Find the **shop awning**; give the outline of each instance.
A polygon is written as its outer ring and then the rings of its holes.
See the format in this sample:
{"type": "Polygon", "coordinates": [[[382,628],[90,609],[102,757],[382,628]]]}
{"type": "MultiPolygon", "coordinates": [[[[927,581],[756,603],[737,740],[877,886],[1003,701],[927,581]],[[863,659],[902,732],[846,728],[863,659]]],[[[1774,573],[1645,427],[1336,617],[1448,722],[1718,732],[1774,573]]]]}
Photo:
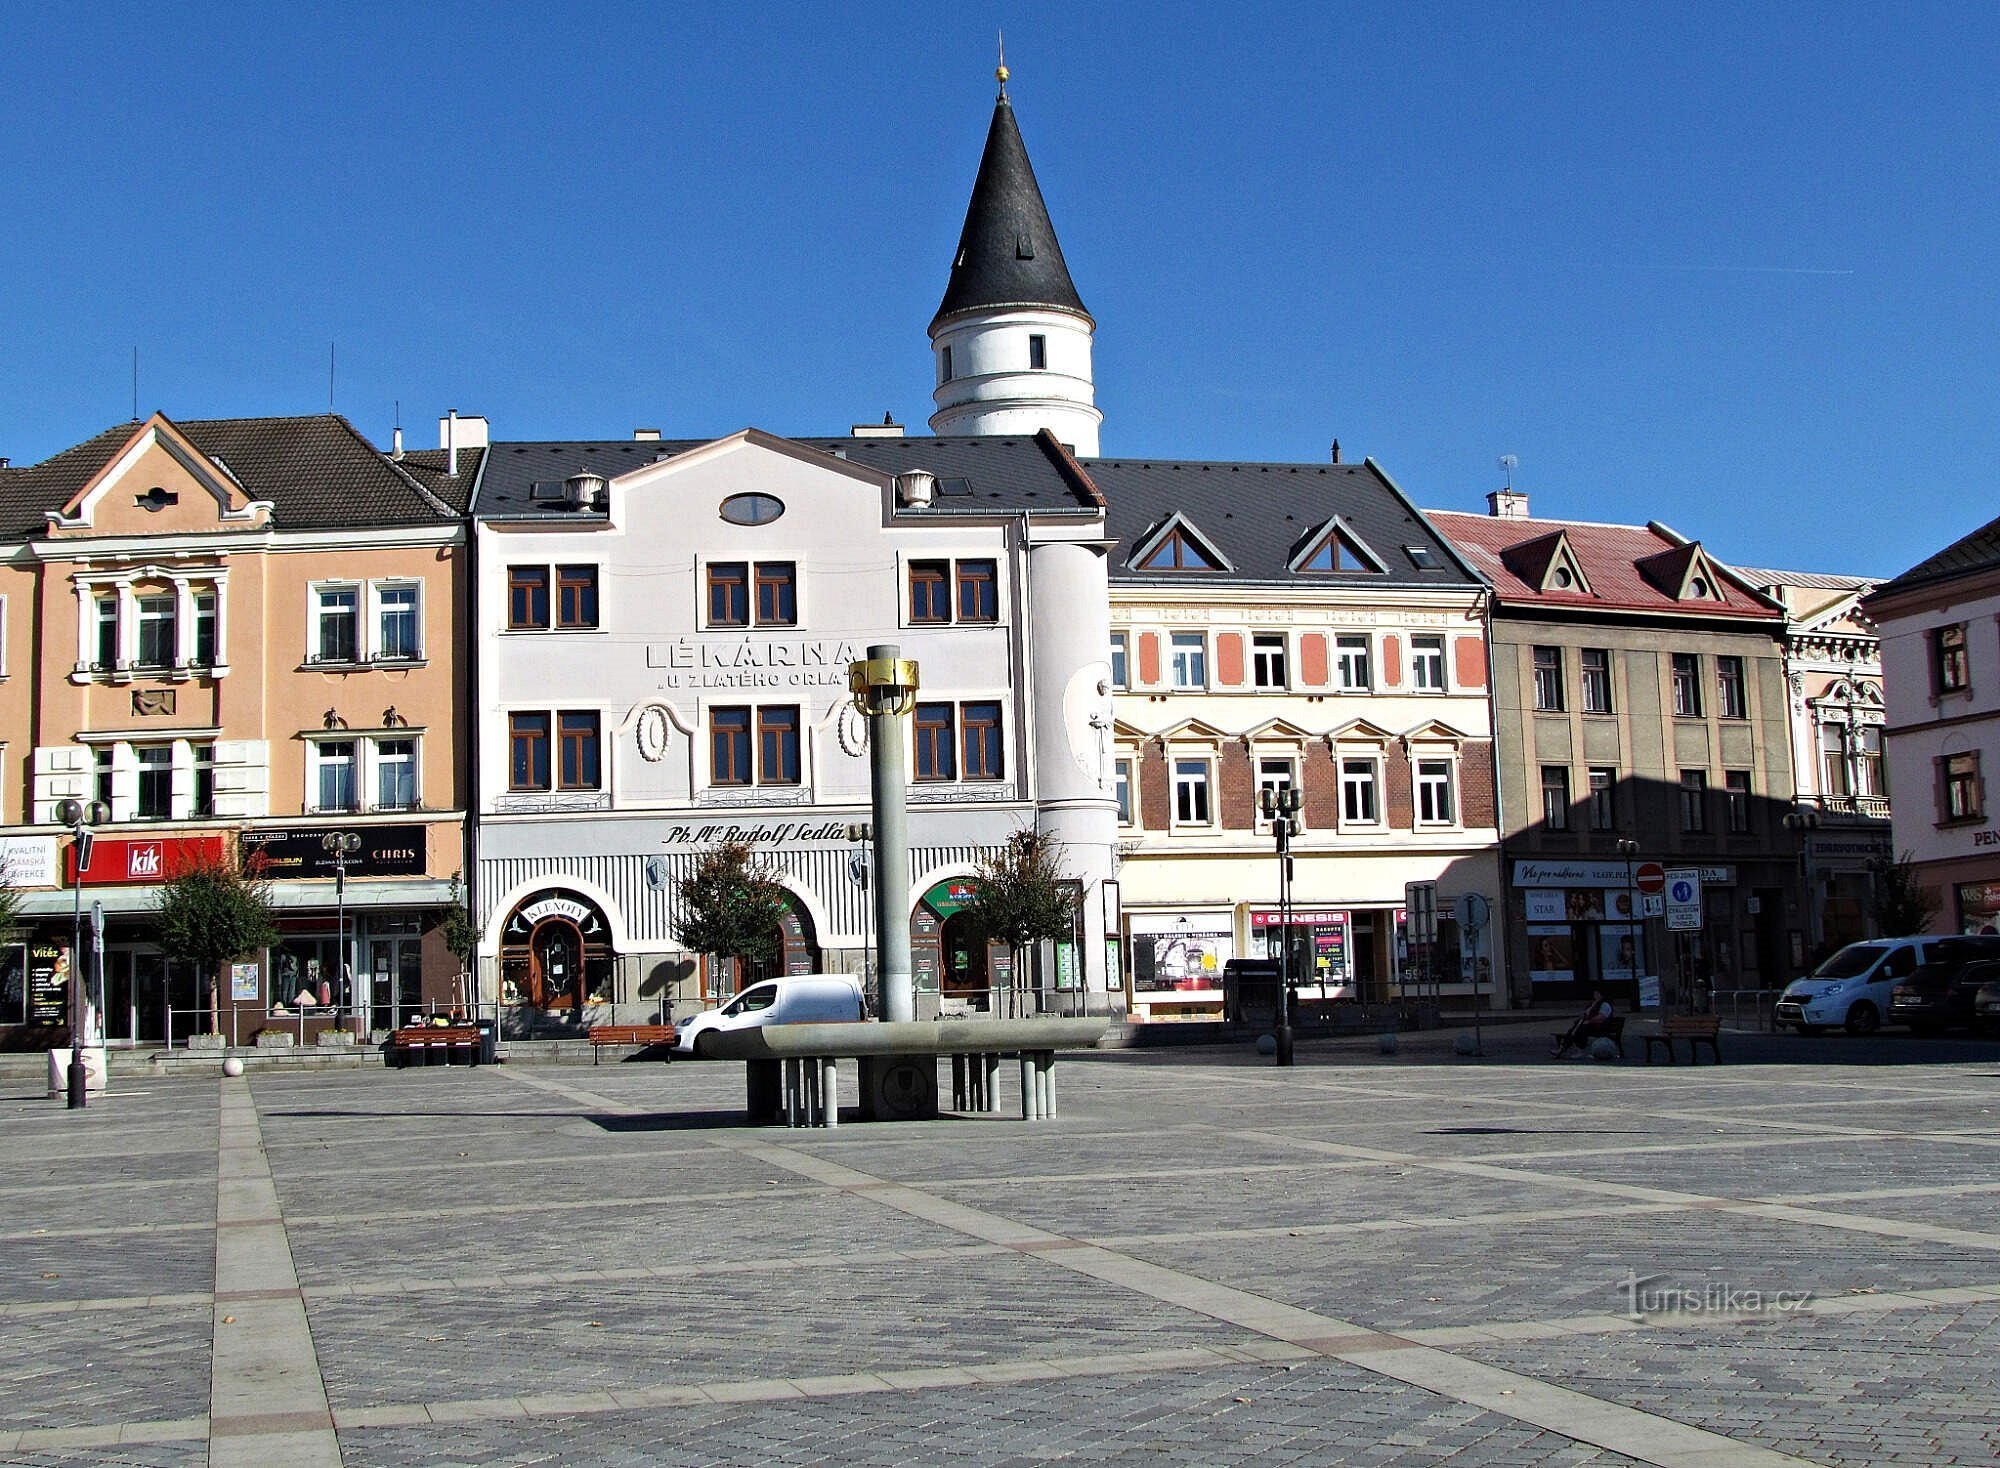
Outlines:
{"type": "MultiPolygon", "coordinates": [[[[450,902],[451,884],[448,879],[354,879],[346,884],[345,905],[350,910],[415,906],[438,906],[450,902]]],[[[132,915],[150,912],[156,907],[158,887],[137,886],[106,886],[83,889],[82,908],[86,915],[94,902],[102,902],[107,915],[132,915]]],[[[308,909],[333,910],[336,906],[335,884],[330,881],[272,883],[270,893],[272,906],[281,911],[308,909]]],[[[21,916],[41,919],[72,916],[76,899],[71,889],[46,889],[21,893],[21,916]]]]}

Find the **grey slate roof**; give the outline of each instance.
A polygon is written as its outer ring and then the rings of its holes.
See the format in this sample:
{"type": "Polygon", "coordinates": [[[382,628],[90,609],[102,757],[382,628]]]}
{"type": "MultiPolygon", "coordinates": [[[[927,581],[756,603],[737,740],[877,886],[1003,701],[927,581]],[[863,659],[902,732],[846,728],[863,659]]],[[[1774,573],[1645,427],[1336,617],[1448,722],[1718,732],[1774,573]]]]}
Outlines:
{"type": "MultiPolygon", "coordinates": [[[[920,468],[939,477],[941,491],[926,514],[985,514],[1012,510],[1094,512],[1098,509],[1070,459],[1045,436],[842,438],[795,438],[791,441],[891,474],[920,468]]],[[[577,518],[553,496],[564,478],[588,470],[613,479],[646,465],[686,453],[712,440],[628,440],[501,442],[492,445],[473,511],[481,520],[528,517],[577,518]]]]}
{"type": "Polygon", "coordinates": [[[1372,460],[1357,464],[1250,463],[1089,459],[1082,466],[1109,503],[1109,534],[1118,538],[1107,569],[1114,584],[1191,587],[1252,582],[1318,587],[1401,587],[1474,588],[1483,584],[1372,460]],[[1128,564],[1136,547],[1176,512],[1233,565],[1232,571],[1141,571],[1128,564]],[[1334,516],[1387,567],[1386,572],[1298,572],[1288,567],[1305,542],[1334,516]],[[1429,552],[1435,566],[1419,568],[1406,548],[1429,552]]]}
{"type": "MultiPolygon", "coordinates": [[[[297,417],[177,421],[173,424],[203,455],[222,464],[252,498],[271,501],[273,522],[279,529],[334,528],[431,524],[456,519],[478,460],[462,453],[458,479],[423,469],[407,472],[394,465],[338,414],[297,417]]],[[[27,538],[46,533],[45,513],[61,507],[114,457],[144,425],[126,422],[36,465],[0,470],[0,537],[27,538]]]]}
{"type": "Polygon", "coordinates": [[[1906,590],[1959,576],[2000,568],[2000,519],[1995,519],[1944,548],[1901,574],[1877,587],[1875,595],[1884,598],[1906,590]]]}
{"type": "Polygon", "coordinates": [[[1009,102],[1003,90],[996,105],[944,296],[930,327],[954,315],[998,306],[1035,305],[1055,307],[1088,316],[1068,271],[1009,102]]]}

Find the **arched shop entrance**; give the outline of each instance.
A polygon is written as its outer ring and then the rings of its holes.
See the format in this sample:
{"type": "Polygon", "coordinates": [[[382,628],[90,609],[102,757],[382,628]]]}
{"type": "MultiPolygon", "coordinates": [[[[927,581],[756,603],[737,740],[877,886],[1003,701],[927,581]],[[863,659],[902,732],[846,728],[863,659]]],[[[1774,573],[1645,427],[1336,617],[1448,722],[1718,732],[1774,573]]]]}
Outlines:
{"type": "Polygon", "coordinates": [[[979,890],[975,877],[956,877],[937,882],[921,896],[912,914],[911,931],[913,974],[917,991],[937,993],[946,1008],[989,1011],[994,990],[1012,986],[1012,955],[1005,945],[982,942],[962,913],[979,890]]]}
{"type": "Polygon", "coordinates": [[[736,965],[740,970],[737,990],[763,980],[781,976],[814,974],[820,970],[821,952],[811,915],[793,895],[787,893],[784,909],[779,918],[781,946],[779,953],[772,960],[736,965]]]}
{"type": "Polygon", "coordinates": [[[550,889],[532,894],[515,907],[502,930],[500,947],[501,1003],[560,1013],[577,1014],[585,1004],[611,1003],[614,954],[608,925],[599,909],[589,900],[564,889],[550,889]]]}

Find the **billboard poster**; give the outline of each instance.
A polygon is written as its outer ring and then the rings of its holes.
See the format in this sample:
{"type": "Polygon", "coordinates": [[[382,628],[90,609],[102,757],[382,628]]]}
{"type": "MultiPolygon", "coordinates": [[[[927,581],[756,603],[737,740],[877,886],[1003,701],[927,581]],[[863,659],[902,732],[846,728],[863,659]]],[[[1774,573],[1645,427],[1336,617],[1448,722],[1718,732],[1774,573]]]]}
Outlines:
{"type": "Polygon", "coordinates": [[[1530,980],[1535,983],[1569,983],[1574,981],[1573,931],[1566,926],[1559,927],[1530,925],[1527,930],[1530,958],[1530,980]]]}

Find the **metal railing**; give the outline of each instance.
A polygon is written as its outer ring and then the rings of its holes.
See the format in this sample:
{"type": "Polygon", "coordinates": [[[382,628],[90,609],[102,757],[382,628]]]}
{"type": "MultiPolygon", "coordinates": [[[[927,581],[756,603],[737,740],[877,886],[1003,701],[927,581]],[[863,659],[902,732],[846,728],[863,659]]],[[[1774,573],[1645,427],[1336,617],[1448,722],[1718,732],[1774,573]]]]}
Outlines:
{"type": "Polygon", "coordinates": [[[1768,1032],[1772,1031],[1775,1005],[1783,990],[1766,988],[1713,989],[1710,994],[1710,1008],[1732,1029],[1744,1029],[1747,1015],[1751,1028],[1768,1032]]]}

